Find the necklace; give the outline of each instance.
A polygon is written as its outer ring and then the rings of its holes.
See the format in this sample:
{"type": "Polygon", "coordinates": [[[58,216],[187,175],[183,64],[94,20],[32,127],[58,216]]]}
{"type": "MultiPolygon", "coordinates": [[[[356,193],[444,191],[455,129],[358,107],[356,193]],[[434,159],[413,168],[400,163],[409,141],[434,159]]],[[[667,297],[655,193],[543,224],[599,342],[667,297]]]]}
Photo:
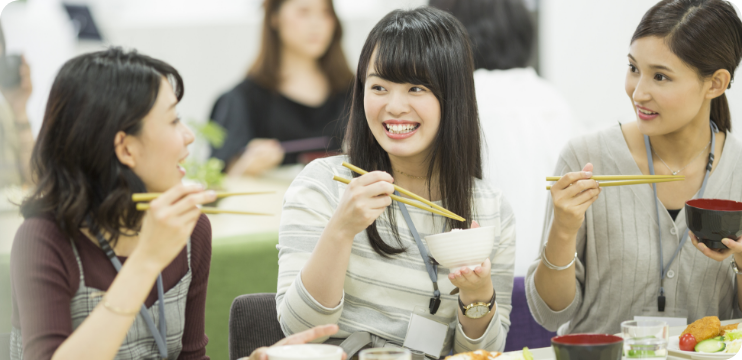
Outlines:
{"type": "Polygon", "coordinates": [[[408,177],[418,179],[427,179],[427,177],[425,176],[416,176],[405,173],[397,169],[393,169],[394,171],[408,177]]]}
{"type": "MultiPolygon", "coordinates": [[[[687,167],[695,160],[704,153],[711,143],[711,139],[708,144],[701,150],[701,152],[688,162],[685,166],[680,169],[676,171],[673,171],[669,166],[659,155],[653,148],[652,151],[658,158],[668,169],[672,174],[672,175],[676,175],[678,174],[687,167]]],[[[712,138],[714,136],[713,132],[712,134],[712,138]]]]}

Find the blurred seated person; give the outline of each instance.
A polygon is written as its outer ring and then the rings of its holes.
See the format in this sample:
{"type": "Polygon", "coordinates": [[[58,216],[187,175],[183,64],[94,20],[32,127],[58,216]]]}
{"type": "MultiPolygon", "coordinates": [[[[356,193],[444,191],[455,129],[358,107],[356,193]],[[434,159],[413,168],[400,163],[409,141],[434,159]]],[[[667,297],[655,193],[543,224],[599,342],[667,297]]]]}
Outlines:
{"type": "Polygon", "coordinates": [[[218,149],[212,148],[212,156],[225,161],[228,175],[257,175],[283,164],[297,163],[302,152],[313,151],[339,150],[345,122],[340,120],[353,77],[341,48],[342,29],[330,0],[264,0],[265,13],[261,49],[246,78],[233,89],[219,97],[212,111],[211,118],[226,129],[227,135],[223,146],[218,149]],[[291,146],[281,145],[290,140],[291,146]]]}
{"type": "MultiPolygon", "coordinates": [[[[26,110],[28,100],[32,92],[32,86],[30,76],[30,69],[24,58],[21,58],[20,67],[11,69],[16,74],[1,74],[0,77],[20,78],[20,82],[10,79],[0,78],[0,92],[3,96],[0,100],[0,187],[28,185],[32,183],[30,168],[30,159],[34,144],[34,140],[26,110]]],[[[0,27],[0,57],[4,57],[6,53],[4,36],[0,27]]]]}
{"type": "MultiPolygon", "coordinates": [[[[430,0],[430,6],[450,12],[466,27],[472,45],[475,67],[474,77],[480,121],[485,143],[483,167],[485,179],[513,199],[519,199],[512,204],[517,219],[516,230],[519,239],[530,239],[516,243],[516,253],[523,254],[532,253],[528,260],[535,259],[542,228],[541,217],[532,214],[544,214],[547,194],[543,193],[544,177],[552,172],[556,164],[559,153],[556,149],[562,149],[569,138],[574,136],[572,115],[567,102],[552,85],[537,75],[536,71],[529,64],[534,44],[535,28],[530,14],[522,0],[430,0]]],[[[525,274],[528,263],[516,261],[516,274],[525,274]]]]}

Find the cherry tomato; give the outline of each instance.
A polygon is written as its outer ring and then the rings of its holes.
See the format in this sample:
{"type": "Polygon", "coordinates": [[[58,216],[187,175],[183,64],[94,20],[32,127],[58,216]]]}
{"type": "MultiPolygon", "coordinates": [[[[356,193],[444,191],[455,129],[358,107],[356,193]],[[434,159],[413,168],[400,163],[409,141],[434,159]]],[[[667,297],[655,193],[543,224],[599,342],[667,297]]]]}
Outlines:
{"type": "Polygon", "coordinates": [[[692,334],[688,333],[680,337],[679,342],[679,346],[680,350],[687,351],[695,351],[694,349],[697,343],[696,339],[695,338],[692,334]]]}

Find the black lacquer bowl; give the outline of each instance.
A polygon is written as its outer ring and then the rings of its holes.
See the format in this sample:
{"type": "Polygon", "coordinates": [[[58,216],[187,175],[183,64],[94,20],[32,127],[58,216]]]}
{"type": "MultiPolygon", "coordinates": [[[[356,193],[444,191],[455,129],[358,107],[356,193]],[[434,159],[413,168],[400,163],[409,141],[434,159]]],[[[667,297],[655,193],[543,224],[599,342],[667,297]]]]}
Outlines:
{"type": "Polygon", "coordinates": [[[621,360],[623,351],[623,338],[614,335],[600,334],[572,334],[570,335],[558,336],[551,338],[551,343],[557,360],[621,360]]]}
{"type": "Polygon", "coordinates": [[[710,249],[724,249],[728,248],[720,241],[725,238],[738,239],[742,234],[742,203],[730,200],[716,199],[694,199],[686,202],[685,207],[687,227],[702,242],[710,249]]]}

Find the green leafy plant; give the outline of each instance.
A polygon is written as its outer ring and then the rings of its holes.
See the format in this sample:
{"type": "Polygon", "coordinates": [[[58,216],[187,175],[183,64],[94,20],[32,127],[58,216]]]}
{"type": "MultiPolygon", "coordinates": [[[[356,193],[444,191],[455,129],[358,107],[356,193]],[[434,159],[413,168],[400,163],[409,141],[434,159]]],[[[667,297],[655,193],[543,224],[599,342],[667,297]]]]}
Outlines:
{"type": "MultiPolygon", "coordinates": [[[[195,153],[182,165],[186,170],[186,178],[204,184],[205,188],[217,190],[221,189],[225,175],[223,171],[225,165],[223,161],[215,158],[210,158],[205,161],[199,160],[205,157],[195,153]]],[[[190,120],[189,125],[193,130],[196,137],[196,152],[207,148],[207,144],[215,148],[222,148],[226,135],[225,129],[211,120],[205,123],[197,123],[190,120]]]]}

